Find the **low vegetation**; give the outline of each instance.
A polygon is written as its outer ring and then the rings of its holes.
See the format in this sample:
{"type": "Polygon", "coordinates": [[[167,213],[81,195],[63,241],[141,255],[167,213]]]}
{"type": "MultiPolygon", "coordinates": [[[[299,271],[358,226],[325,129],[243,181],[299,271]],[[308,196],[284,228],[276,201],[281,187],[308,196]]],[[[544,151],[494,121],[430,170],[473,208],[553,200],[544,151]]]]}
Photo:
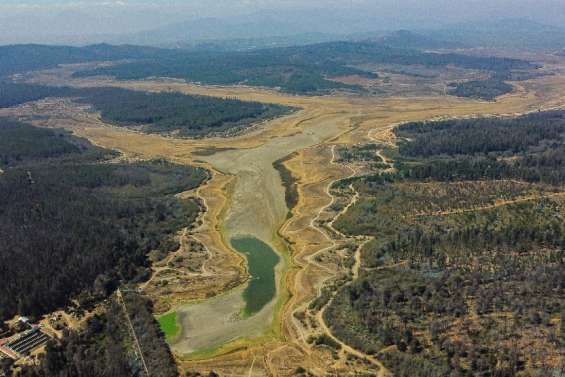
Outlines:
{"type": "Polygon", "coordinates": [[[308,341],[313,344],[319,346],[324,346],[328,347],[332,349],[340,350],[341,349],[341,345],[332,338],[329,336],[325,334],[320,334],[322,335],[311,337],[308,341]]]}
{"type": "Polygon", "coordinates": [[[369,354],[375,354],[397,376],[547,376],[564,371],[565,362],[557,351],[565,346],[565,277],[563,248],[565,244],[565,198],[563,190],[562,157],[565,139],[565,111],[532,114],[516,118],[495,118],[418,123],[400,126],[394,131],[400,139],[395,172],[356,178],[350,181],[361,195],[359,201],[335,222],[336,228],[349,235],[375,237],[362,249],[363,267],[360,277],[350,285],[342,288],[325,312],[326,319],[335,334],[349,344],[369,354]]]}
{"type": "Polygon", "coordinates": [[[175,338],[178,334],[180,330],[180,327],[177,321],[177,312],[170,312],[159,317],[158,319],[159,325],[161,329],[165,335],[167,340],[171,340],[175,338]]]}
{"type": "Polygon", "coordinates": [[[491,101],[502,95],[511,93],[514,89],[508,81],[523,81],[546,75],[543,72],[530,69],[528,70],[511,70],[491,72],[487,78],[478,80],[472,80],[458,83],[454,83],[449,91],[449,94],[461,97],[467,97],[491,101]]]}
{"type": "Polygon", "coordinates": [[[338,162],[345,163],[362,163],[367,165],[371,170],[386,169],[390,166],[377,154],[382,147],[376,144],[366,144],[364,145],[356,145],[348,147],[343,147],[338,150],[339,155],[338,162]]]}
{"type": "Polygon", "coordinates": [[[378,145],[374,144],[367,144],[363,145],[355,145],[351,147],[344,147],[339,149],[339,162],[352,162],[361,161],[382,162],[382,159],[375,153],[380,149],[378,145]]]}
{"type": "Polygon", "coordinates": [[[298,203],[299,196],[298,191],[298,183],[292,174],[290,170],[288,170],[284,164],[284,163],[294,156],[292,154],[291,156],[275,161],[273,165],[275,169],[279,172],[282,181],[285,188],[285,201],[290,213],[294,209],[298,203]]]}

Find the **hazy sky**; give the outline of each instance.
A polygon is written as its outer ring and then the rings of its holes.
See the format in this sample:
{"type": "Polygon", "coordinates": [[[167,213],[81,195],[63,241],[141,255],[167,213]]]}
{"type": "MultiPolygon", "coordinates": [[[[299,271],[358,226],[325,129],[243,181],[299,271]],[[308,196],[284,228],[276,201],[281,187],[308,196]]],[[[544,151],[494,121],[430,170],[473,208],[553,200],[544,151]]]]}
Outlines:
{"type": "Polygon", "coordinates": [[[381,9],[387,12],[396,11],[435,13],[451,17],[466,17],[477,14],[487,14],[493,12],[497,15],[506,12],[527,16],[533,13],[550,18],[557,16],[562,16],[565,10],[565,2],[561,0],[182,0],[44,0],[1,0],[0,7],[1,12],[27,11],[82,10],[101,12],[112,12],[127,9],[136,10],[151,9],[164,10],[183,10],[187,12],[202,12],[212,15],[224,16],[230,14],[234,11],[250,11],[254,9],[306,8],[344,8],[353,7],[377,9],[381,9]]]}
{"type": "Polygon", "coordinates": [[[46,36],[113,34],[150,30],[164,25],[181,21],[205,17],[234,18],[239,15],[269,10],[284,14],[281,10],[321,9],[325,12],[341,12],[354,20],[356,15],[366,18],[375,17],[374,30],[386,28],[412,28],[416,26],[429,27],[437,25],[484,19],[493,19],[525,17],[556,25],[565,24],[565,0],[182,0],[0,0],[0,44],[12,40],[16,42],[37,41],[46,36]]]}

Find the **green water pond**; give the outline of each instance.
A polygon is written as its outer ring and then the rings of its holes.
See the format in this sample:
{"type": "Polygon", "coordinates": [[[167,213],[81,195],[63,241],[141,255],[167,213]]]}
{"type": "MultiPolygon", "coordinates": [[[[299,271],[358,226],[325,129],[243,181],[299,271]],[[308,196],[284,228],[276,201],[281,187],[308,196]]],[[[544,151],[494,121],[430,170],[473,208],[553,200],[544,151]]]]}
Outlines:
{"type": "Polygon", "coordinates": [[[231,240],[232,247],[245,256],[248,262],[248,269],[251,279],[243,293],[243,297],[246,304],[242,314],[247,317],[257,313],[267,305],[276,296],[276,279],[275,268],[280,261],[280,258],[270,246],[263,242],[253,237],[239,237],[231,240]]]}

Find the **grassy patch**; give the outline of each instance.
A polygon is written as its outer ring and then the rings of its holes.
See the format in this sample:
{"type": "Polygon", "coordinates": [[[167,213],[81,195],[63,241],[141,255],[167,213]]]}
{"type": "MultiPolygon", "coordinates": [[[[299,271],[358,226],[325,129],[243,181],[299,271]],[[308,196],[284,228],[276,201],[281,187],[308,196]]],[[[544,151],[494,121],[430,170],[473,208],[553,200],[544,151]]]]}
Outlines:
{"type": "Polygon", "coordinates": [[[180,327],[177,321],[177,313],[174,311],[163,315],[158,318],[159,325],[166,337],[167,341],[170,341],[176,337],[180,332],[180,327]]]}

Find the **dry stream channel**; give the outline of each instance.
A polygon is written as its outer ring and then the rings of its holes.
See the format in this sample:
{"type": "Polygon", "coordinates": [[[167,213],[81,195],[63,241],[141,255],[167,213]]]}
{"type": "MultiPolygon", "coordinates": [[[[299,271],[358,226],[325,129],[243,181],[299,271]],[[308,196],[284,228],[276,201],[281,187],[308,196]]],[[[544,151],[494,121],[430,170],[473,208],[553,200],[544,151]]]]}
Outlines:
{"type": "Polygon", "coordinates": [[[261,336],[270,329],[276,314],[275,310],[284,290],[282,284],[284,272],[287,267],[287,251],[277,232],[285,221],[288,211],[285,201],[285,190],[278,172],[273,166],[274,162],[294,152],[322,142],[339,134],[349,123],[347,117],[333,117],[326,119],[314,119],[301,124],[302,132],[289,136],[276,137],[256,148],[223,151],[203,158],[221,172],[237,177],[228,213],[222,225],[223,237],[234,249],[246,256],[248,269],[251,277],[249,283],[216,297],[195,303],[185,304],[175,308],[181,331],[171,345],[174,351],[180,354],[187,354],[212,350],[236,339],[261,336]]]}

